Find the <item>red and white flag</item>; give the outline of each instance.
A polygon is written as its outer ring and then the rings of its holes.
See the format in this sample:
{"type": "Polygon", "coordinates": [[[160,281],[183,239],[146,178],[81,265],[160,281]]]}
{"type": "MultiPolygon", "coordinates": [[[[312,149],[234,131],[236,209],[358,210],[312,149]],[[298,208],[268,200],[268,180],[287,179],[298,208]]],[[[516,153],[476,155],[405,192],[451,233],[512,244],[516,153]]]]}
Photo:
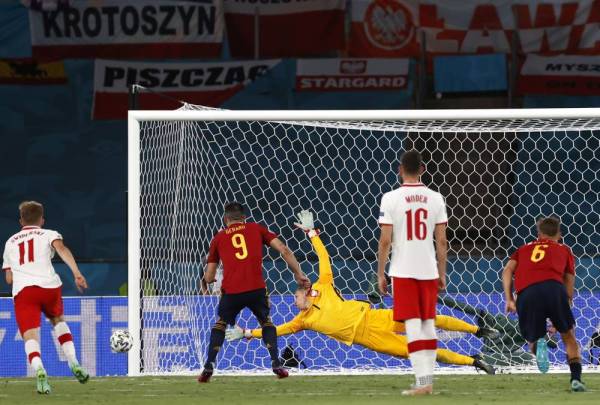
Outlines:
{"type": "Polygon", "coordinates": [[[297,61],[296,86],[297,91],[351,91],[374,90],[396,90],[406,88],[408,80],[409,66],[409,59],[364,59],[352,58],[350,59],[301,59],[297,61]]]}
{"type": "Polygon", "coordinates": [[[596,56],[568,55],[547,56],[533,55],[527,55],[526,60],[521,69],[518,84],[519,91],[523,94],[552,94],[575,95],[600,95],[600,58],[596,56]]]}
{"type": "Polygon", "coordinates": [[[415,56],[423,38],[428,54],[439,54],[510,53],[514,33],[518,36],[521,53],[568,54],[600,54],[600,0],[573,1],[557,0],[528,0],[493,2],[486,0],[353,0],[351,34],[349,51],[351,56],[415,56]]]}
{"type": "Polygon", "coordinates": [[[249,58],[254,57],[255,41],[255,28],[258,28],[258,53],[260,58],[316,56],[343,50],[345,46],[345,0],[266,0],[254,1],[224,0],[225,15],[227,27],[227,36],[232,56],[240,58],[249,58]]]}
{"type": "Polygon", "coordinates": [[[168,63],[134,62],[107,60],[95,60],[93,119],[126,119],[128,106],[128,92],[131,85],[138,84],[154,91],[162,93],[168,97],[144,92],[140,93],[140,109],[174,109],[181,106],[176,100],[207,106],[218,106],[277,64],[280,60],[270,60],[206,63],[168,63]]]}
{"type": "Polygon", "coordinates": [[[408,2],[401,0],[353,0],[351,14],[351,32],[349,44],[349,52],[351,56],[378,57],[411,56],[417,55],[419,51],[417,26],[418,20],[418,7],[415,1],[408,2]]]}
{"type": "Polygon", "coordinates": [[[32,50],[34,57],[73,58],[183,58],[218,57],[221,52],[224,24],[222,1],[218,0],[203,2],[160,0],[138,0],[131,2],[116,0],[72,0],[68,7],[29,9],[32,50]]]}

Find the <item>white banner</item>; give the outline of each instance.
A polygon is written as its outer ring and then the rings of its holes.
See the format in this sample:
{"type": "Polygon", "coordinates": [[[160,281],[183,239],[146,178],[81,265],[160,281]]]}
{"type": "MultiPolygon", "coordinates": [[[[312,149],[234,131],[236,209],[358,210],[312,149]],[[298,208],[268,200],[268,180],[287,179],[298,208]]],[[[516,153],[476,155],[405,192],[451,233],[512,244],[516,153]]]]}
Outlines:
{"type": "MultiPolygon", "coordinates": [[[[128,91],[131,85],[138,84],[152,90],[168,94],[172,97],[192,103],[210,106],[217,106],[276,65],[281,60],[268,60],[202,63],[167,63],[135,62],[97,59],[95,63],[94,80],[94,97],[93,118],[98,119],[126,119],[128,91]]],[[[165,104],[165,99],[157,95],[142,94],[146,97],[148,103],[142,107],[150,109],[176,108],[179,106],[165,104]]]]}
{"type": "Polygon", "coordinates": [[[518,86],[519,90],[522,94],[553,94],[576,95],[600,95],[600,60],[599,56],[564,55],[550,56],[528,55],[526,60],[521,69],[518,86]]]}
{"type": "Polygon", "coordinates": [[[409,59],[370,59],[348,58],[346,59],[301,59],[297,60],[296,89],[300,91],[345,91],[368,90],[392,90],[405,88],[407,85],[409,69],[409,59]]]}
{"type": "Polygon", "coordinates": [[[29,16],[33,54],[37,56],[72,57],[116,57],[139,58],[219,56],[224,28],[224,19],[222,2],[218,0],[203,2],[156,0],[137,0],[133,2],[126,2],[118,0],[72,0],[69,7],[55,10],[29,10],[29,16]]]}

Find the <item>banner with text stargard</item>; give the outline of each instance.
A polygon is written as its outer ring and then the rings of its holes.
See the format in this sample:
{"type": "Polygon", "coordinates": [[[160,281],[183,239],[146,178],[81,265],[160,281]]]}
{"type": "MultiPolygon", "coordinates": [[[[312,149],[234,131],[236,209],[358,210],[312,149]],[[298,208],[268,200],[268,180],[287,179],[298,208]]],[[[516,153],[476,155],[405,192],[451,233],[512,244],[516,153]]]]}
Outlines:
{"type": "Polygon", "coordinates": [[[301,91],[366,91],[399,90],[407,87],[409,68],[409,60],[399,58],[389,59],[381,58],[369,59],[347,58],[345,59],[301,59],[297,61],[296,76],[296,90],[301,91]]]}
{"type": "Polygon", "coordinates": [[[68,7],[62,7],[55,10],[29,9],[32,50],[34,57],[75,58],[93,58],[97,57],[120,58],[183,58],[216,57],[220,56],[224,27],[222,1],[216,0],[199,2],[158,0],[137,0],[133,2],[126,2],[118,0],[73,0],[68,7]]]}

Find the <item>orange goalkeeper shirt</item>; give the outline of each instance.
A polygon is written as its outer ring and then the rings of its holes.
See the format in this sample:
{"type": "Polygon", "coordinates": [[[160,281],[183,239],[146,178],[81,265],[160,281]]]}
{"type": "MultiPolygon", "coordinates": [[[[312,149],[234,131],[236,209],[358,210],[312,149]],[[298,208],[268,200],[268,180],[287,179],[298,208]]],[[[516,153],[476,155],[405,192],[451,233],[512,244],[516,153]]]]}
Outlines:
{"type": "MultiPolygon", "coordinates": [[[[310,308],[302,311],[290,321],[276,327],[278,336],[295,333],[302,330],[312,330],[326,335],[346,344],[351,345],[356,334],[356,330],[363,320],[370,306],[367,302],[352,300],[345,300],[333,284],[333,276],[330,259],[326,249],[318,235],[310,238],[319,261],[319,279],[313,286],[308,296],[312,303],[310,308]]],[[[258,338],[262,337],[262,329],[255,329],[251,331],[253,337],[258,338]]]]}

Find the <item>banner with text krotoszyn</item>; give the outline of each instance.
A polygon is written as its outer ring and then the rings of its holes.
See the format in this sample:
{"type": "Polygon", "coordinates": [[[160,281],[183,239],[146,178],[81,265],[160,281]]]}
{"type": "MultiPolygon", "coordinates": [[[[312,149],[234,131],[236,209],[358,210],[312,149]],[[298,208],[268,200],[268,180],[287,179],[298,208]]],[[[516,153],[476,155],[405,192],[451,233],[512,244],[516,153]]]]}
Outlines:
{"type": "Polygon", "coordinates": [[[93,119],[126,119],[128,104],[128,90],[131,85],[138,84],[154,91],[162,93],[168,97],[141,92],[139,109],[174,109],[182,106],[176,100],[207,106],[217,107],[257,78],[266,73],[280,61],[278,60],[266,60],[204,63],[170,63],[134,62],[111,60],[96,60],[94,75],[94,94],[93,119]]]}
{"type": "Polygon", "coordinates": [[[131,2],[116,0],[72,0],[67,7],[60,7],[53,10],[41,9],[29,9],[32,54],[36,57],[71,58],[93,58],[97,57],[118,58],[183,58],[218,57],[221,52],[224,24],[222,0],[210,0],[199,2],[159,0],[138,0],[131,2]]]}

